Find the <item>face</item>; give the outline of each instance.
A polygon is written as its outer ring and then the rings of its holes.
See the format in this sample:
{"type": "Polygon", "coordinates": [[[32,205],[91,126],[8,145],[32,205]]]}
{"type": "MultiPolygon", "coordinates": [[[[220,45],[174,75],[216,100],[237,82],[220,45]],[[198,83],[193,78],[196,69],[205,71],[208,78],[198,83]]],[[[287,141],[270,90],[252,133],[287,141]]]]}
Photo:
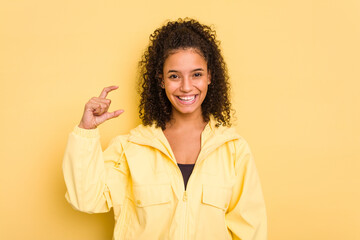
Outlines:
{"type": "Polygon", "coordinates": [[[174,118],[176,114],[184,115],[188,115],[201,116],[201,105],[206,96],[209,84],[211,79],[210,74],[207,68],[207,64],[205,60],[196,49],[188,48],[190,49],[178,50],[169,55],[165,61],[163,69],[163,83],[165,90],[167,96],[172,105],[174,118]]]}

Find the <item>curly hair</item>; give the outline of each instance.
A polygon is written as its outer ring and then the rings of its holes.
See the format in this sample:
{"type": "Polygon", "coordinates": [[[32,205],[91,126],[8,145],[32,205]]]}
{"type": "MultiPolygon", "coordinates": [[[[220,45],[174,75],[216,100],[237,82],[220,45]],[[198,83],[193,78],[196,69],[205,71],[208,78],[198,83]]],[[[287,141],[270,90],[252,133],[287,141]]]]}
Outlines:
{"type": "Polygon", "coordinates": [[[207,123],[210,119],[211,114],[216,121],[216,127],[221,125],[226,126],[230,126],[231,112],[231,106],[229,98],[229,79],[226,66],[219,47],[220,43],[216,38],[216,33],[211,27],[204,25],[193,19],[185,18],[170,22],[157,29],[150,36],[150,43],[139,63],[141,77],[139,86],[140,98],[139,112],[143,125],[151,125],[155,122],[157,127],[164,129],[167,122],[171,120],[172,110],[172,106],[166,95],[164,90],[161,86],[161,77],[165,60],[174,50],[181,49],[193,48],[198,50],[204,58],[207,63],[207,67],[211,75],[211,83],[208,87],[208,92],[201,106],[203,118],[207,123]]]}

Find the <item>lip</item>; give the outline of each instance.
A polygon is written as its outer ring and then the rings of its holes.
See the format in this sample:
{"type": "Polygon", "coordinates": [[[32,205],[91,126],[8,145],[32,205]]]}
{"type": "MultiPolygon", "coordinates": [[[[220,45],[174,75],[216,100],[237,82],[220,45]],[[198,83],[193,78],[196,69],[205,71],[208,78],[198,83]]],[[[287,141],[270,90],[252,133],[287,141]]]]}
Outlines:
{"type": "Polygon", "coordinates": [[[178,96],[176,96],[176,98],[178,101],[179,102],[184,105],[190,105],[194,103],[197,99],[198,98],[198,94],[193,94],[195,95],[178,96]],[[191,97],[195,97],[191,100],[183,100],[180,98],[189,98],[191,97]]]}

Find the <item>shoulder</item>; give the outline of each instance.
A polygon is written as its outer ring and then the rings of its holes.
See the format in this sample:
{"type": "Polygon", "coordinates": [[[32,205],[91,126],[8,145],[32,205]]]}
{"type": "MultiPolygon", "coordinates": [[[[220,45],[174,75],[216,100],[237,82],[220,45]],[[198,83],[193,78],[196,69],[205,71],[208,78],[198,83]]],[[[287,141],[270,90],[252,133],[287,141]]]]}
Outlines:
{"type": "Polygon", "coordinates": [[[219,126],[214,132],[217,137],[221,136],[230,140],[226,143],[228,143],[236,154],[245,153],[245,152],[250,153],[250,149],[249,145],[247,141],[244,137],[240,135],[234,127],[229,127],[219,126]]]}
{"type": "Polygon", "coordinates": [[[129,134],[124,134],[122,135],[118,135],[111,140],[109,145],[114,145],[112,144],[119,145],[125,145],[128,140],[129,136],[129,134]]]}
{"type": "Polygon", "coordinates": [[[227,138],[231,140],[231,142],[236,143],[237,146],[241,146],[246,145],[248,144],[246,140],[240,135],[234,127],[220,126],[218,127],[212,126],[212,130],[215,136],[218,137],[222,137],[227,138]]]}
{"type": "Polygon", "coordinates": [[[124,145],[122,146],[128,145],[134,142],[135,141],[132,140],[141,138],[142,139],[152,139],[155,137],[154,136],[158,135],[160,130],[154,126],[145,126],[141,124],[136,127],[130,130],[128,134],[125,134],[119,135],[115,137],[111,140],[111,144],[117,144],[124,145]]]}

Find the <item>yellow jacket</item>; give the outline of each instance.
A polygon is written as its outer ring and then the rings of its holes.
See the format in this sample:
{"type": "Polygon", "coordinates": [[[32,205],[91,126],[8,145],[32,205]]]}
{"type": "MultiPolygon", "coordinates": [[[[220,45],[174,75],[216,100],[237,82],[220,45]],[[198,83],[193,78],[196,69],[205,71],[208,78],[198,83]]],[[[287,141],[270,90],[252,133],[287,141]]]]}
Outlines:
{"type": "Polygon", "coordinates": [[[99,140],[99,133],[97,129],[87,130],[76,127],[69,137],[63,163],[63,171],[67,188],[66,199],[76,209],[90,213],[108,212],[113,207],[115,218],[114,240],[164,239],[179,240],[221,240],[225,239],[260,240],[267,240],[267,224],[265,206],[257,171],[249,148],[245,140],[235,133],[233,128],[220,127],[216,128],[212,119],[201,134],[201,150],[185,191],[183,177],[167,140],[160,128],[139,126],[131,131],[129,135],[124,135],[114,138],[107,149],[103,153],[99,140]]]}

